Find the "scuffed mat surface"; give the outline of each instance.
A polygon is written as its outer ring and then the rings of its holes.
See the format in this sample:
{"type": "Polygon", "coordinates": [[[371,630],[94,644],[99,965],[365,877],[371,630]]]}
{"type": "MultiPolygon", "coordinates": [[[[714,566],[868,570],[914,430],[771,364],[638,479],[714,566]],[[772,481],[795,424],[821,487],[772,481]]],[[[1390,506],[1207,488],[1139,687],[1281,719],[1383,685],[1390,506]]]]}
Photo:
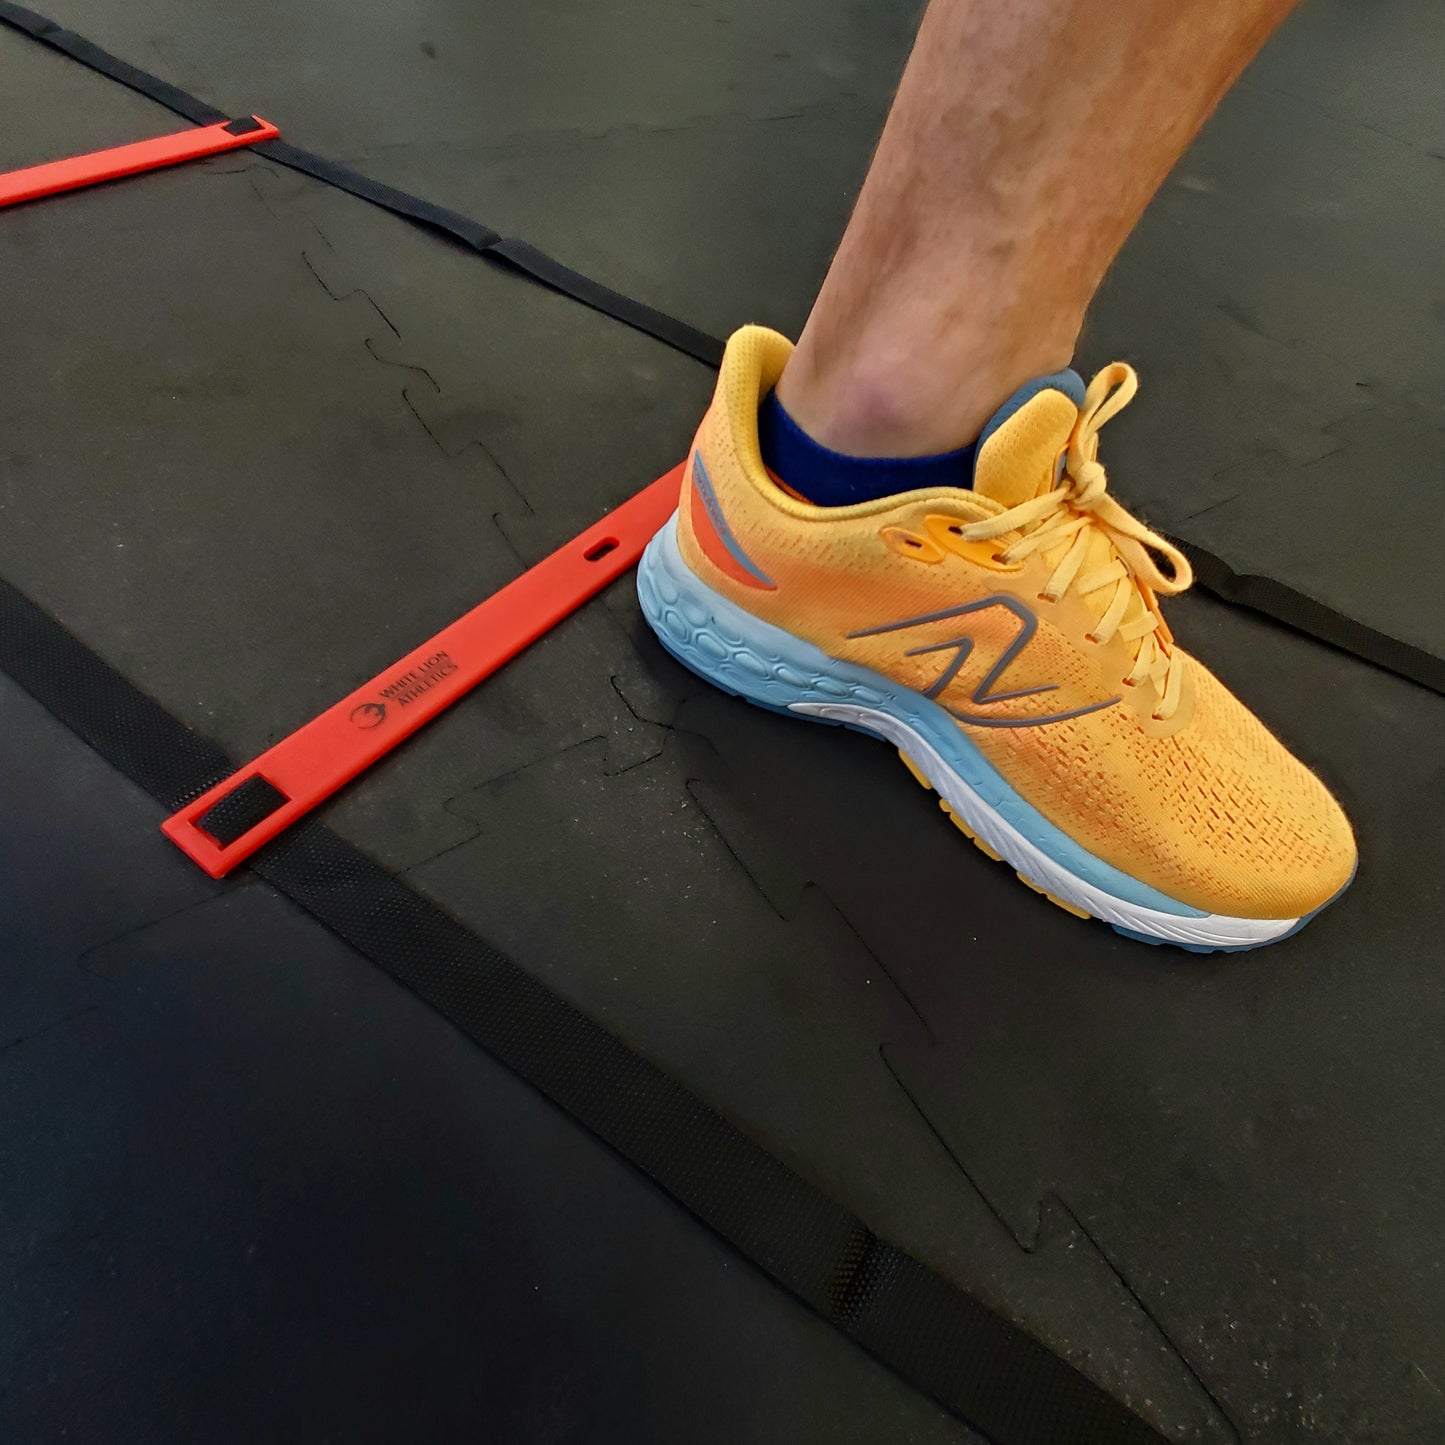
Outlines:
{"type": "MultiPolygon", "coordinates": [[[[1440,1307],[1444,1002],[1439,977],[1445,752],[1439,698],[1200,597],[1172,614],[1195,650],[1340,791],[1358,824],[1365,865],[1348,898],[1296,940],[1242,960],[1179,960],[1058,914],[965,844],[882,745],[758,713],[707,690],[659,653],[622,584],[499,675],[330,808],[326,821],[694,1089],[878,1230],[1011,1315],[1181,1441],[1438,1440],[1445,1423],[1445,1318],[1440,1307]]],[[[0,224],[6,340],[0,367],[0,572],[177,715],[242,757],[284,734],[677,460],[710,390],[704,368],[326,188],[243,155],[10,213],[0,224]]],[[[1442,201],[1423,35],[1441,35],[1435,12],[1403,1],[1369,12],[1331,3],[1303,10],[1247,78],[1160,198],[1109,285],[1086,345],[1091,361],[1127,354],[1146,382],[1111,454],[1116,487],[1221,552],[1430,648],[1445,645],[1433,557],[1442,353],[1433,251],[1442,201]],[[1334,75],[1330,113],[1302,75],[1334,75]]],[[[533,240],[575,265],[717,332],[753,316],[796,330],[856,183],[912,23],[897,8],[583,12],[443,7],[421,20],[395,9],[169,7],[56,4],[59,19],[221,105],[271,115],[302,143],[533,240]]],[[[108,857],[70,887],[105,915],[75,920],[54,899],[12,938],[17,1040],[87,1007],[46,1048],[115,1015],[84,971],[104,965],[217,1028],[157,949],[193,959],[272,922],[259,884],[204,885],[170,857],[162,885],[115,875],[113,858],[165,852],[149,810],[119,806],[108,857]]],[[[5,168],[167,129],[162,112],[17,37],[0,33],[5,168]]],[[[404,997],[337,952],[264,1017],[279,1029],[404,997]]],[[[881,1439],[951,1439],[942,1424],[867,1417],[881,1439]]],[[[77,1220],[104,1260],[126,1231],[104,1216],[77,1220]]],[[[80,1108],[58,1085],[33,1118],[80,1108]]],[[[114,1025],[141,1049],[145,1013],[114,1025]]]]}

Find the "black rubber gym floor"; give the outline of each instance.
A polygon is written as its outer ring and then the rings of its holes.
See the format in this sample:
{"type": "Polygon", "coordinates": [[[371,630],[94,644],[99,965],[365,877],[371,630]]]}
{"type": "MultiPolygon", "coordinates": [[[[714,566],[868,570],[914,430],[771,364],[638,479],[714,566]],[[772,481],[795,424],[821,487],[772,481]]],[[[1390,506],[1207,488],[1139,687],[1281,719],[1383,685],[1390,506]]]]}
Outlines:
{"type": "MultiPolygon", "coordinates": [[[[707,366],[351,195],[244,151],[0,212],[0,580],[0,810],[0,1439],[38,1441],[889,1442],[1023,1439],[934,1384],[952,1368],[870,1322],[869,1257],[823,1305],[768,1259],[604,1128],[613,1149],[385,972],[279,860],[213,884],[157,832],[169,806],[28,672],[25,618],[37,609],[233,762],[253,757],[681,459],[713,383],[707,366]]],[[[657,646],[622,580],[326,807],[323,827],[655,1065],[865,1230],[1019,1326],[1171,1441],[1439,1442],[1445,1435],[1445,886],[1445,705],[1435,690],[1197,590],[1170,609],[1176,631],[1336,788],[1355,820],[1364,861],[1350,893],[1297,939],[1240,958],[1198,959],[1134,943],[1057,911],[965,844],[883,745],[750,709],[685,675],[657,646]]],[[[1445,13],[1429,0],[1311,0],[1250,69],[1152,206],[1101,295],[1079,362],[1134,361],[1144,390],[1107,440],[1112,486],[1158,526],[1438,660],[1445,655],[1441,554],[1445,13]]],[[[289,141],[485,223],[715,335],[753,319],[796,333],[846,216],[917,18],[898,2],[428,4],[45,0],[54,20],[227,112],[271,118],[289,141]]],[[[176,116],[15,29],[0,24],[0,171],[178,129],[176,116]]]]}

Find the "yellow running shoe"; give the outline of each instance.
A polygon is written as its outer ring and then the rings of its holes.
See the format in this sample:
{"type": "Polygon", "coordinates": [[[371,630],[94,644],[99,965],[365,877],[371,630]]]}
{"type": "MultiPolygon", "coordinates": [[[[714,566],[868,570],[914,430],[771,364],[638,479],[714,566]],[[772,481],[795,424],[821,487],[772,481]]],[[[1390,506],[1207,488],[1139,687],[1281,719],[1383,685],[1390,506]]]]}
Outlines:
{"type": "Polygon", "coordinates": [[[1351,826],[1330,794],[1211,673],[1174,644],[1156,600],[1190,585],[1188,561],[1113,500],[1096,457],[1098,429],[1135,394],[1135,373],[1116,362],[1086,388],[1071,372],[1025,386],[991,420],[979,440],[973,488],[915,491],[849,507],[814,507],[779,487],[761,462],[756,415],[792,351],[784,336],[748,326],[729,341],[714,401],[695,439],[679,512],[651,541],[639,570],[639,595],[646,618],[674,657],[723,689],[775,710],[855,727],[890,741],[964,832],[1064,909],[1104,920],[1126,935],[1203,952],[1252,948],[1288,936],[1347,886],[1357,860],[1351,826]]]}

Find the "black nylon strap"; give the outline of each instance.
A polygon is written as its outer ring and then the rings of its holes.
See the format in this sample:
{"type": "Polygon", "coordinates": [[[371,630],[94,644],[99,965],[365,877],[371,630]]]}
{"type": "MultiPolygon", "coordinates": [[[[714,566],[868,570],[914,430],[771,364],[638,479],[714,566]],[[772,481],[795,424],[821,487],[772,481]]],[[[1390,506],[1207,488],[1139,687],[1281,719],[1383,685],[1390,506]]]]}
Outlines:
{"type": "Polygon", "coordinates": [[[561,292],[630,326],[664,341],[714,369],[721,367],[724,350],[723,341],[600,284],[547,256],[525,241],[514,238],[502,238],[488,249],[513,267],[561,292]]]}
{"type": "Polygon", "coordinates": [[[721,341],[677,319],[633,299],[575,271],[522,240],[507,237],[466,216],[371,179],[350,168],[281,141],[272,141],[253,148],[261,155],[430,228],[448,234],[485,257],[496,260],[542,284],[642,332],[713,368],[720,366],[723,349],[721,341]]]}
{"type": "MultiPolygon", "coordinates": [[[[723,341],[577,272],[520,239],[509,238],[468,217],[369,178],[347,167],[278,140],[253,148],[270,159],[456,239],[472,249],[716,369],[722,363],[723,341]]],[[[1445,658],[1402,642],[1268,578],[1237,576],[1227,563],[1200,548],[1180,543],[1189,555],[1200,585],[1227,601],[1237,603],[1445,695],[1445,658]]],[[[53,22],[8,0],[0,0],[0,22],[7,23],[199,124],[228,120],[228,116],[172,85],[121,60],[53,22]]]]}
{"type": "Polygon", "coordinates": [[[223,796],[196,819],[196,825],[224,848],[244,836],[288,801],[286,795],[262,777],[253,775],[223,796]]]}
{"type": "Polygon", "coordinates": [[[502,240],[500,233],[458,212],[431,203],[369,178],[343,165],[277,140],[252,147],[255,153],[401,215],[448,234],[477,252],[488,253],[502,240]]]}
{"type": "MultiPolygon", "coordinates": [[[[268,846],[253,862],[254,871],[437,1011],[603,1140],[782,1285],[884,1363],[998,1445],[1161,1445],[1161,1435],[1065,1362],[972,1297],[886,1241],[669,1077],[342,838],[310,821],[268,846]]],[[[224,752],[173,717],[11,585],[0,580],[0,668],[98,753],[170,811],[195,797],[233,769],[224,752]]]]}

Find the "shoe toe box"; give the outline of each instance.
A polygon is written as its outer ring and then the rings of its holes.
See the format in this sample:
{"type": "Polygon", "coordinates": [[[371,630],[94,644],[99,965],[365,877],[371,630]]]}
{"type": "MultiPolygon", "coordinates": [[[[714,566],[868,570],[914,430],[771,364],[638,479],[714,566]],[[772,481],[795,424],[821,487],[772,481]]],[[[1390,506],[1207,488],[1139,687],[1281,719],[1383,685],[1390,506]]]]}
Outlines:
{"type": "Polygon", "coordinates": [[[1158,792],[1168,844],[1189,895],[1185,900],[1212,912],[1248,917],[1297,919],[1328,904],[1351,881],[1357,862],[1356,844],[1348,818],[1326,785],[1206,670],[1196,664],[1195,716],[1168,758],[1174,774],[1158,792]]]}

